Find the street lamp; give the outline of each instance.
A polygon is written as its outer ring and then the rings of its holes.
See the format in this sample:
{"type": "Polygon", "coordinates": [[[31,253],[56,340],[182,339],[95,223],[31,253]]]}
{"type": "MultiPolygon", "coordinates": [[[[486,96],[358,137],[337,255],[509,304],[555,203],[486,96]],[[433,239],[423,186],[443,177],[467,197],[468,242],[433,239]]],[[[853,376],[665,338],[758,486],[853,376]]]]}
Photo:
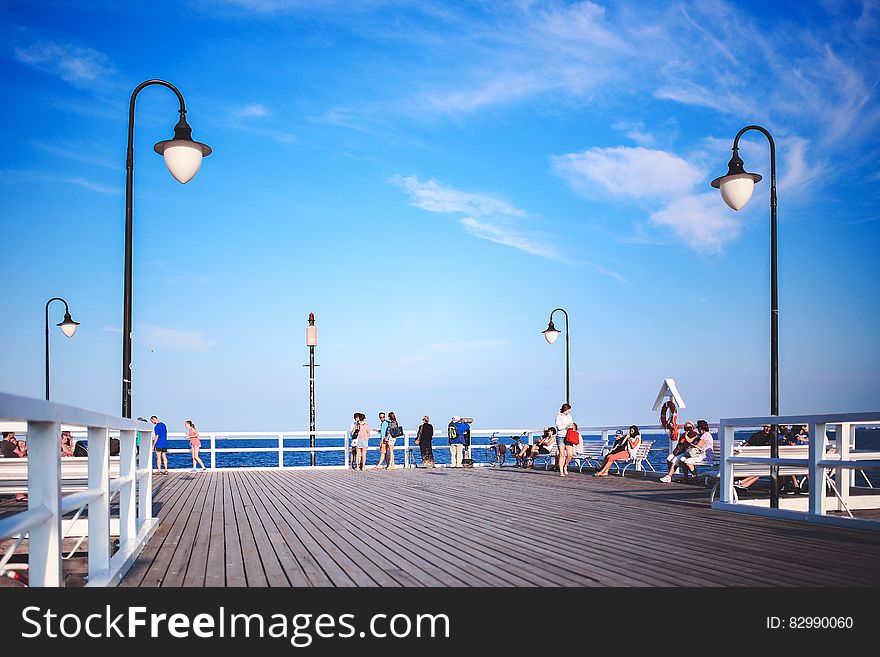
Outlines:
{"type": "MultiPolygon", "coordinates": [[[[750,125],[741,129],[735,137],[732,150],[733,154],[728,164],[728,174],[712,181],[711,185],[719,189],[726,204],[734,210],[738,210],[745,206],[751,197],[756,183],[762,179],[761,175],[745,171],[743,162],[738,153],[738,144],[741,136],[748,131],[753,130],[760,132],[767,138],[770,148],[771,185],[770,190],[771,266],[771,304],[770,313],[771,335],[770,394],[770,414],[774,416],[779,414],[778,357],[778,299],[777,276],[777,225],[776,162],[775,143],[770,133],[763,127],[756,125],[750,125]]],[[[771,467],[771,508],[778,508],[778,466],[771,467]]],[[[771,442],[771,458],[778,458],[778,439],[771,442]]]]}
{"type": "Polygon", "coordinates": [[[212,150],[208,145],[192,140],[192,128],[187,124],[184,98],[175,86],[163,80],[155,79],[143,82],[134,89],[130,100],[126,167],[125,236],[124,300],[122,385],[122,417],[131,418],[131,377],[132,319],[132,267],[133,161],[134,114],[136,99],[141,90],[152,85],[161,85],[173,91],[178,98],[180,119],[174,128],[174,138],[156,143],[153,149],[164,157],[165,163],[173,177],[181,183],[187,183],[197,174],[203,158],[211,154],[212,150]]]}
{"type": "Polygon", "coordinates": [[[553,314],[559,310],[565,315],[565,333],[566,355],[566,391],[565,402],[570,405],[570,363],[569,340],[569,317],[567,312],[561,308],[556,308],[551,312],[548,327],[542,333],[549,344],[553,344],[559,336],[559,332],[555,327],[553,323],[553,314]]]}
{"type": "Polygon", "coordinates": [[[316,428],[315,380],[315,367],[320,366],[315,364],[315,348],[318,342],[314,313],[309,313],[308,324],[306,331],[306,344],[309,348],[310,358],[310,362],[307,366],[311,369],[309,378],[310,388],[310,466],[316,466],[316,438],[315,434],[316,428]]]}
{"type": "Polygon", "coordinates": [[[50,371],[49,348],[49,321],[48,317],[49,305],[54,301],[60,301],[64,303],[65,307],[65,312],[64,319],[57,325],[68,338],[73,337],[78,327],[79,323],[73,320],[69,312],[69,308],[67,303],[63,298],[55,297],[47,301],[45,309],[45,381],[45,397],[47,401],[50,399],[50,371]]]}

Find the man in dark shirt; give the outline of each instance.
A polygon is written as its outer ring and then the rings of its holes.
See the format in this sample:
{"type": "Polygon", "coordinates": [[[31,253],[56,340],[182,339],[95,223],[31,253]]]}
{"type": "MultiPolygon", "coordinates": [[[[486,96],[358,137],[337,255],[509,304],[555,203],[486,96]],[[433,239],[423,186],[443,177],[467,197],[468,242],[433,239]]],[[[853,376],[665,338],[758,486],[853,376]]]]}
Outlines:
{"type": "Polygon", "coordinates": [[[766,424],[762,426],[762,430],[754,432],[744,444],[744,445],[755,446],[766,446],[770,445],[772,441],[776,439],[776,432],[772,430],[772,425],[766,424]]]}
{"type": "Polygon", "coordinates": [[[11,458],[18,458],[19,456],[17,449],[17,443],[14,432],[3,432],[3,438],[1,443],[0,441],[0,457],[11,458]]]}

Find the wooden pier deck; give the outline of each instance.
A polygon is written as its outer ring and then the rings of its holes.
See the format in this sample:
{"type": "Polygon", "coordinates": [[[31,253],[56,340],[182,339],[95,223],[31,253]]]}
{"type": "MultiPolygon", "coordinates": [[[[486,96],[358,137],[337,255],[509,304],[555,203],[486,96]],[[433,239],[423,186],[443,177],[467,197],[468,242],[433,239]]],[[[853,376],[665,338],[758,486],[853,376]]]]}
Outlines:
{"type": "Polygon", "coordinates": [[[162,520],[158,529],[120,585],[124,587],[189,586],[383,586],[859,586],[880,584],[880,532],[822,526],[710,510],[707,489],[633,477],[596,479],[585,474],[561,478],[554,472],[480,468],[465,470],[439,469],[353,472],[348,470],[179,472],[154,479],[155,514],[162,520]],[[627,564],[620,556],[626,552],[636,557],[627,564]]]}

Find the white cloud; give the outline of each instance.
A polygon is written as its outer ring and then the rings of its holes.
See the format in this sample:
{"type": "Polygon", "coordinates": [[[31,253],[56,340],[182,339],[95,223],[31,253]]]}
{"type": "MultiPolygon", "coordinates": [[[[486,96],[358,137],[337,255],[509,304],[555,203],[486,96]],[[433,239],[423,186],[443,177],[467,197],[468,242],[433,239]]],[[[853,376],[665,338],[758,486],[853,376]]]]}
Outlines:
{"type": "Polygon", "coordinates": [[[34,45],[27,48],[14,48],[15,58],[22,62],[59,77],[76,86],[89,86],[102,81],[115,72],[115,68],[107,55],[90,48],[83,48],[67,44],[49,42],[34,45]]]}
{"type": "Polygon", "coordinates": [[[674,200],[650,215],[650,222],[655,225],[671,228],[689,247],[702,254],[713,254],[722,251],[725,244],[737,238],[742,230],[742,220],[725,206],[719,194],[715,190],[701,194],[684,196],[674,200]]]}
{"type": "Polygon", "coordinates": [[[467,232],[477,237],[517,249],[529,254],[554,260],[560,256],[558,249],[543,243],[528,235],[515,230],[508,229],[499,225],[477,220],[471,217],[466,217],[458,220],[467,232]]]}
{"type": "Polygon", "coordinates": [[[591,198],[608,194],[617,197],[637,199],[668,199],[684,194],[705,177],[703,172],[682,158],[662,150],[620,146],[608,148],[593,148],[586,151],[551,158],[555,169],[578,193],[591,198]]]}
{"type": "Polygon", "coordinates": [[[199,330],[188,331],[164,327],[154,327],[146,327],[142,330],[140,338],[154,347],[179,352],[205,352],[217,343],[205,337],[203,331],[199,330]]]}
{"type": "Polygon", "coordinates": [[[262,104],[256,103],[251,103],[240,108],[234,112],[234,116],[238,118],[260,118],[269,116],[273,113],[262,104]]]}
{"type": "Polygon", "coordinates": [[[97,193],[117,195],[123,193],[123,188],[104,184],[80,176],[73,176],[48,172],[28,170],[0,169],[0,183],[12,184],[27,183],[58,183],[75,185],[97,193]]]}
{"type": "Polygon", "coordinates": [[[441,213],[461,213],[476,216],[499,216],[523,217],[527,214],[522,210],[501,199],[489,194],[466,192],[442,185],[434,180],[422,181],[416,176],[405,177],[397,175],[388,179],[391,183],[404,189],[409,192],[412,205],[430,212],[441,213]]]}

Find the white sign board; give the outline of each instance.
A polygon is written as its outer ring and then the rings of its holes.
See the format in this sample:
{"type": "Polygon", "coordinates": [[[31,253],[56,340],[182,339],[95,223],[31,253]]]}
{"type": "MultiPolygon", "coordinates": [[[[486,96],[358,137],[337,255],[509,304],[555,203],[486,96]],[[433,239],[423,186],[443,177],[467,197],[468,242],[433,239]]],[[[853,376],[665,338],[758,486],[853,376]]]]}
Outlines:
{"type": "Polygon", "coordinates": [[[677,389],[674,379],[666,378],[661,386],[652,410],[657,412],[666,400],[670,399],[674,401],[677,409],[682,409],[686,407],[683,399],[677,389]]]}

